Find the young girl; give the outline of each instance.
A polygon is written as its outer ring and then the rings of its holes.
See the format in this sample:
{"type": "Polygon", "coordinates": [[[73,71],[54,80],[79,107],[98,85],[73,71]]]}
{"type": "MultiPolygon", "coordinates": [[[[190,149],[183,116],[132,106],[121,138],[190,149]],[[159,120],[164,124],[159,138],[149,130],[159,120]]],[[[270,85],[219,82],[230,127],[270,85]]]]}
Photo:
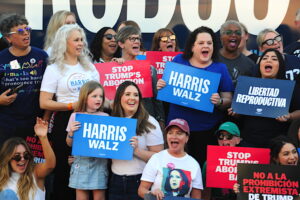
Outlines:
{"type": "MultiPolygon", "coordinates": [[[[105,200],[105,190],[107,187],[107,179],[108,175],[107,166],[107,159],[87,157],[75,156],[75,159],[71,167],[69,183],[69,187],[76,189],[76,200],[89,200],[89,190],[93,190],[93,200],[105,200]]],[[[77,121],[75,121],[75,117],[76,113],[82,113],[98,115],[107,116],[109,115],[103,112],[102,111],[105,97],[104,96],[104,90],[101,84],[95,81],[89,81],[83,85],[80,91],[78,103],[74,113],[70,117],[69,122],[67,128],[68,133],[66,141],[69,146],[72,146],[74,132],[80,128],[80,123],[77,121]]]]}

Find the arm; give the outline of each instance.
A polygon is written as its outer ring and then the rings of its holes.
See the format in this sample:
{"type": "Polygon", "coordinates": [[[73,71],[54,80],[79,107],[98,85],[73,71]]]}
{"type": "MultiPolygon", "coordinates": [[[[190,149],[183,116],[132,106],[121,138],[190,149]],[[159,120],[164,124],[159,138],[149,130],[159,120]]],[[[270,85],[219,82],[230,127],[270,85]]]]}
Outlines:
{"type": "Polygon", "coordinates": [[[287,114],[288,115],[284,115],[276,118],[276,120],[280,121],[281,122],[286,122],[290,120],[292,120],[299,119],[300,117],[300,110],[296,110],[292,112],[287,114]]]}
{"type": "Polygon", "coordinates": [[[18,93],[16,93],[9,95],[7,94],[12,90],[10,89],[9,89],[5,91],[0,95],[0,106],[7,106],[14,102],[15,98],[16,100],[17,94],[18,93]]]}
{"type": "Polygon", "coordinates": [[[76,106],[75,103],[68,105],[70,104],[65,103],[61,103],[53,100],[54,93],[45,92],[41,91],[40,94],[40,105],[41,109],[43,109],[53,111],[63,111],[72,110],[68,107],[71,105],[72,109],[76,106]]]}
{"type": "Polygon", "coordinates": [[[145,194],[151,193],[152,194],[157,197],[155,198],[158,200],[162,200],[164,196],[164,194],[161,190],[157,189],[155,191],[151,192],[150,193],[150,189],[153,184],[152,182],[143,181],[142,180],[138,189],[138,195],[142,198],[144,198],[145,194]]]}
{"type": "Polygon", "coordinates": [[[37,164],[34,169],[34,173],[37,183],[38,186],[42,189],[44,189],[44,181],[46,176],[55,168],[56,162],[55,154],[54,153],[47,137],[48,126],[48,122],[42,120],[41,118],[37,118],[34,128],[36,135],[38,136],[42,146],[43,152],[45,158],[45,162],[37,164]]]}
{"type": "Polygon", "coordinates": [[[71,123],[70,130],[67,135],[66,140],[67,145],[71,147],[72,146],[74,133],[76,131],[80,128],[80,122],[76,121],[72,121],[71,123]]]}
{"type": "Polygon", "coordinates": [[[163,150],[163,144],[151,146],[148,146],[148,149],[150,150],[145,150],[138,147],[138,140],[137,136],[134,136],[130,139],[130,143],[131,145],[134,149],[134,155],[141,159],[142,160],[146,162],[150,159],[152,155],[163,150]]]}
{"type": "Polygon", "coordinates": [[[221,109],[224,109],[230,106],[232,100],[232,96],[231,92],[221,92],[219,93],[221,94],[217,93],[212,94],[211,98],[210,99],[212,103],[216,106],[221,109]]]}
{"type": "Polygon", "coordinates": [[[200,199],[201,199],[201,190],[196,188],[192,188],[191,193],[191,198],[200,199]]]}

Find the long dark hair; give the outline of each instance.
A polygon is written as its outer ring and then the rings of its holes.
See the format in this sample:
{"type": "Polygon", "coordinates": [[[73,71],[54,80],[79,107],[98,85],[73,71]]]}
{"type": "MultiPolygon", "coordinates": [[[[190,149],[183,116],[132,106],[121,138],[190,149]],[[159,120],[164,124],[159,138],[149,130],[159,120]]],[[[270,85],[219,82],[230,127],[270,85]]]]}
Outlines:
{"type": "Polygon", "coordinates": [[[188,37],[183,54],[183,58],[187,59],[188,61],[191,57],[192,59],[193,54],[192,49],[196,40],[198,34],[201,33],[206,33],[210,34],[212,38],[213,46],[212,60],[213,62],[217,62],[218,60],[218,48],[217,39],[215,34],[212,29],[209,28],[204,26],[201,26],[193,31],[188,37]]]}
{"type": "MultiPolygon", "coordinates": [[[[103,39],[106,31],[110,29],[114,30],[113,29],[109,27],[103,27],[97,32],[94,38],[90,44],[90,51],[93,56],[92,60],[98,62],[100,62],[100,60],[102,52],[103,47],[102,46],[103,39]]],[[[114,57],[120,57],[120,50],[118,47],[117,50],[113,56],[114,57]]]]}
{"type": "Polygon", "coordinates": [[[116,92],[113,105],[112,116],[121,117],[125,117],[125,114],[121,104],[121,99],[125,91],[128,86],[133,86],[137,89],[139,97],[139,105],[137,111],[133,116],[132,118],[133,118],[137,119],[137,127],[136,131],[137,135],[141,135],[146,132],[146,133],[150,133],[150,129],[154,129],[156,127],[151,123],[149,121],[149,115],[147,111],[144,107],[142,100],[142,95],[137,85],[133,82],[129,81],[126,81],[119,85],[119,86],[116,92]]]}
{"type": "Polygon", "coordinates": [[[264,51],[259,60],[258,65],[259,66],[258,73],[258,77],[261,77],[260,67],[260,63],[261,63],[263,57],[269,52],[273,52],[275,53],[279,63],[279,69],[277,74],[275,78],[278,79],[286,79],[285,76],[285,64],[283,59],[283,55],[277,50],[272,48],[270,49],[266,49],[268,50],[264,51]]]}

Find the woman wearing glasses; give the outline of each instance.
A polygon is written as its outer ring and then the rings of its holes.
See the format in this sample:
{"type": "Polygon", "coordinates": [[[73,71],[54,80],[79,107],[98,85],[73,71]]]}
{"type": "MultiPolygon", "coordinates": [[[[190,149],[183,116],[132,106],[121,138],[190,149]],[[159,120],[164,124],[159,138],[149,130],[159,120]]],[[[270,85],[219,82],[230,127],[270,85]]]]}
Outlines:
{"type": "MultiPolygon", "coordinates": [[[[121,49],[122,55],[121,59],[116,60],[121,64],[125,61],[128,61],[137,60],[137,56],[139,55],[141,42],[141,34],[140,30],[135,27],[131,26],[124,26],[117,34],[117,40],[118,44],[121,49]]],[[[151,65],[152,87],[153,93],[153,97],[151,98],[143,98],[145,108],[149,113],[152,117],[153,116],[160,124],[162,128],[164,125],[164,112],[162,102],[161,102],[156,99],[157,91],[156,87],[157,79],[157,75],[156,69],[152,66],[151,65]]]]}
{"type": "Polygon", "coordinates": [[[11,137],[17,136],[25,139],[28,136],[32,136],[34,133],[33,127],[37,116],[42,116],[42,111],[39,106],[39,91],[42,79],[47,63],[46,61],[48,56],[43,50],[30,46],[31,30],[25,17],[18,15],[11,15],[3,20],[0,26],[0,30],[4,37],[10,44],[9,48],[3,50],[0,54],[0,125],[0,147],[5,140],[11,137]]]}
{"type": "Polygon", "coordinates": [[[94,61],[92,62],[99,63],[110,62],[113,58],[120,57],[120,53],[118,50],[118,46],[116,40],[116,33],[112,28],[108,27],[102,27],[96,34],[91,44],[90,45],[90,50],[93,56],[92,60],[94,61]]]}
{"type": "Polygon", "coordinates": [[[22,138],[16,137],[8,139],[3,145],[0,152],[0,199],[5,199],[36,200],[40,200],[45,199],[45,189],[44,184],[46,176],[55,168],[55,156],[47,137],[48,123],[44,121],[37,117],[36,122],[34,127],[35,133],[38,136],[42,146],[43,152],[45,158],[45,162],[37,164],[34,164],[33,155],[29,147],[26,142],[22,138]]]}
{"type": "Polygon", "coordinates": [[[154,36],[153,37],[151,51],[160,51],[171,52],[175,52],[179,51],[179,49],[177,39],[175,34],[171,29],[163,28],[155,32],[154,36]]]}

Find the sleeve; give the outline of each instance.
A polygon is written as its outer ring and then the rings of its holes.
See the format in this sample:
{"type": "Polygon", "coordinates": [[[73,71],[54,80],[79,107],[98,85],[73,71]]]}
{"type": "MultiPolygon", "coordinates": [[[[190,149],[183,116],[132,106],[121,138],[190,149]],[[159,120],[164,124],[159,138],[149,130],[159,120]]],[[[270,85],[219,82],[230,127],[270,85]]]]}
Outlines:
{"type": "Polygon", "coordinates": [[[151,116],[149,116],[149,120],[156,128],[150,130],[150,132],[145,134],[146,140],[146,146],[153,146],[157,145],[164,144],[163,136],[159,123],[151,116]]]}
{"type": "Polygon", "coordinates": [[[161,101],[156,99],[157,95],[157,91],[158,92],[156,87],[157,81],[157,73],[156,69],[152,66],[151,67],[152,78],[152,82],[153,98],[152,99],[153,103],[155,116],[154,116],[156,120],[160,121],[165,122],[165,117],[163,105],[161,101]]]}
{"type": "Polygon", "coordinates": [[[225,64],[221,64],[222,69],[221,74],[220,84],[219,88],[220,92],[231,92],[235,89],[233,89],[233,85],[232,80],[230,76],[226,66],[225,64]]]}
{"type": "Polygon", "coordinates": [[[156,177],[159,164],[158,161],[158,153],[157,153],[153,155],[147,163],[143,171],[141,179],[143,181],[152,182],[152,183],[154,182],[156,177]]]}
{"type": "Polygon", "coordinates": [[[55,67],[54,65],[50,65],[48,66],[47,66],[43,77],[40,91],[48,92],[51,93],[55,93],[57,92],[58,80],[60,76],[60,75],[56,69],[55,71],[55,67]]]}
{"type": "Polygon", "coordinates": [[[196,163],[196,169],[195,167],[196,171],[196,175],[194,179],[192,181],[192,188],[201,189],[201,190],[203,189],[202,176],[200,167],[198,163],[196,163]]]}
{"type": "Polygon", "coordinates": [[[70,130],[71,124],[74,120],[75,122],[75,117],[76,113],[72,113],[69,119],[68,124],[66,130],[68,133],[70,130]]]}

